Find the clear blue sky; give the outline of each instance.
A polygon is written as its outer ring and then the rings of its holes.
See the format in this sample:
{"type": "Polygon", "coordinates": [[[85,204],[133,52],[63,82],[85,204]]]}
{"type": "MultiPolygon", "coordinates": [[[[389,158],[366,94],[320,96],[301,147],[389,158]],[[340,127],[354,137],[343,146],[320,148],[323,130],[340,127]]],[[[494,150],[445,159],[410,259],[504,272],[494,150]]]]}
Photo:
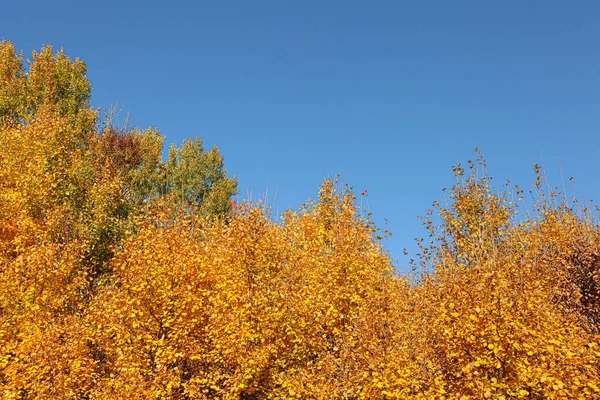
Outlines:
{"type": "Polygon", "coordinates": [[[600,3],[593,1],[410,1],[224,1],[220,2],[64,1],[14,1],[3,4],[0,16],[0,37],[15,43],[26,54],[48,43],[84,60],[88,64],[94,106],[106,106],[118,102],[132,118],[132,126],[160,128],[168,144],[199,134],[208,149],[216,144],[224,155],[229,173],[238,177],[242,199],[251,189],[256,199],[269,188],[270,202],[281,211],[315,197],[323,179],[338,174],[358,191],[368,189],[368,202],[377,224],[387,217],[394,236],[387,244],[403,270],[406,265],[400,249],[414,249],[411,238],[424,234],[415,215],[424,213],[434,199],[442,199],[441,188],[453,185],[451,165],[472,158],[475,146],[482,149],[497,183],[507,178],[527,186],[533,181],[532,165],[543,160],[554,183],[560,183],[557,156],[566,176],[576,176],[576,192],[600,200],[597,178],[600,167],[600,3]]]}

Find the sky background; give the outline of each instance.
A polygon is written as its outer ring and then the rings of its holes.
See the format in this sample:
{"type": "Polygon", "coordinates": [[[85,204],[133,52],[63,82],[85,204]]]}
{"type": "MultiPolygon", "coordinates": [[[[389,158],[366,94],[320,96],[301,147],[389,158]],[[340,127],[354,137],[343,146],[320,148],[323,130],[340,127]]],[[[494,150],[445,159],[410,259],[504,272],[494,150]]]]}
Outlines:
{"type": "Polygon", "coordinates": [[[425,235],[416,216],[424,214],[434,200],[443,198],[442,188],[454,184],[451,166],[475,157],[473,149],[479,146],[498,185],[507,178],[528,188],[534,180],[533,164],[544,163],[552,183],[560,185],[559,164],[565,177],[575,176],[575,194],[600,199],[597,177],[600,167],[600,3],[596,1],[297,1],[167,1],[156,4],[144,1],[54,1],[5,2],[0,13],[0,38],[13,42],[27,56],[47,43],[87,62],[92,88],[92,105],[106,108],[117,103],[134,127],[154,127],[162,131],[167,146],[198,134],[208,149],[215,145],[223,152],[228,173],[239,178],[240,199],[265,197],[278,213],[315,198],[324,178],[338,175],[358,192],[367,189],[369,196],[362,204],[369,207],[377,224],[391,230],[394,235],[386,244],[402,271],[408,266],[401,249],[415,250],[412,238],[425,235]]]}

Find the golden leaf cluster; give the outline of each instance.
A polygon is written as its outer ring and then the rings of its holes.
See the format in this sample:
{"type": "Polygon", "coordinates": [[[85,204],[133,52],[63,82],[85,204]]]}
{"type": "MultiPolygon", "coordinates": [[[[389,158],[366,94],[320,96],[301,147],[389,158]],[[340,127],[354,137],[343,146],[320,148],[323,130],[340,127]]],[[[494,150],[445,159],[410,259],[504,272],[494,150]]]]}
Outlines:
{"type": "Polygon", "coordinates": [[[600,399],[600,229],[591,212],[540,191],[537,181],[533,190],[539,199],[526,214],[521,209],[521,190],[495,190],[485,172],[485,162],[455,169],[457,180],[444,204],[437,203],[424,219],[431,240],[419,240],[418,275],[398,275],[373,223],[361,212],[351,191],[338,191],[335,181],[325,180],[316,199],[276,220],[262,204],[231,204],[236,182],[226,177],[219,151],[204,152],[200,140],[185,142],[181,149],[173,149],[167,163],[161,161],[162,138],[158,132],[101,128],[95,112],[88,107],[83,65],[45,48],[27,73],[11,43],[0,43],[0,395],[7,399],[337,399],[600,399]],[[197,176],[218,176],[212,193],[197,176]]]}

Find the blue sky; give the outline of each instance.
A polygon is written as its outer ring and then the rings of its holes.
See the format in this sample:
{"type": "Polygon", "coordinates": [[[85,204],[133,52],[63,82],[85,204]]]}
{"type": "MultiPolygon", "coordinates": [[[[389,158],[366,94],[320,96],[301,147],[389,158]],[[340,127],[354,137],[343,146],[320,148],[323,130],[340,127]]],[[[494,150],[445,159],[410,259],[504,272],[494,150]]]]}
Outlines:
{"type": "Polygon", "coordinates": [[[167,145],[198,134],[208,149],[216,144],[225,156],[227,170],[239,178],[240,200],[251,191],[254,198],[263,196],[268,186],[269,201],[280,212],[315,197],[324,178],[338,175],[358,191],[368,189],[368,204],[379,226],[387,218],[394,236],[386,243],[403,270],[407,266],[401,248],[415,249],[411,239],[425,234],[415,216],[424,213],[434,199],[442,199],[442,188],[453,185],[451,166],[474,157],[473,148],[480,147],[498,184],[507,178],[528,188],[534,178],[533,163],[544,163],[553,183],[560,184],[559,161],[565,176],[575,176],[575,192],[598,200],[600,193],[595,179],[600,166],[600,23],[600,3],[589,1],[483,1],[307,1],[297,2],[263,1],[181,2],[101,1],[6,2],[0,15],[0,39],[10,40],[27,55],[47,43],[87,62],[93,90],[92,104],[105,107],[118,102],[134,127],[157,127],[165,136],[167,145]]]}

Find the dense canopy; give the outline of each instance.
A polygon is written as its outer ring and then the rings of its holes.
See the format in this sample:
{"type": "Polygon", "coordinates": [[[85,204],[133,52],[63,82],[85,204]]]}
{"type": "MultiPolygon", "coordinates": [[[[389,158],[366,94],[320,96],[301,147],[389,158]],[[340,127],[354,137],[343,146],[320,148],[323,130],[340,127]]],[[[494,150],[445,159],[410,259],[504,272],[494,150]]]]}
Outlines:
{"type": "Polygon", "coordinates": [[[17,399],[54,398],[101,399],[205,399],[322,398],[367,399],[591,399],[600,397],[600,231],[594,211],[545,187],[541,174],[532,187],[535,204],[524,211],[520,188],[493,188],[482,158],[467,169],[455,167],[456,181],[443,203],[435,203],[423,221],[431,236],[421,242],[412,275],[398,274],[379,240],[382,233],[359,207],[352,191],[329,179],[322,184],[317,200],[275,219],[265,205],[231,200],[237,189],[235,179],[227,177],[222,156],[216,148],[206,151],[198,137],[170,150],[167,160],[162,162],[163,137],[156,131],[120,128],[107,123],[89,104],[90,90],[85,64],[45,46],[26,67],[12,43],[0,42],[0,397],[17,399]]]}

